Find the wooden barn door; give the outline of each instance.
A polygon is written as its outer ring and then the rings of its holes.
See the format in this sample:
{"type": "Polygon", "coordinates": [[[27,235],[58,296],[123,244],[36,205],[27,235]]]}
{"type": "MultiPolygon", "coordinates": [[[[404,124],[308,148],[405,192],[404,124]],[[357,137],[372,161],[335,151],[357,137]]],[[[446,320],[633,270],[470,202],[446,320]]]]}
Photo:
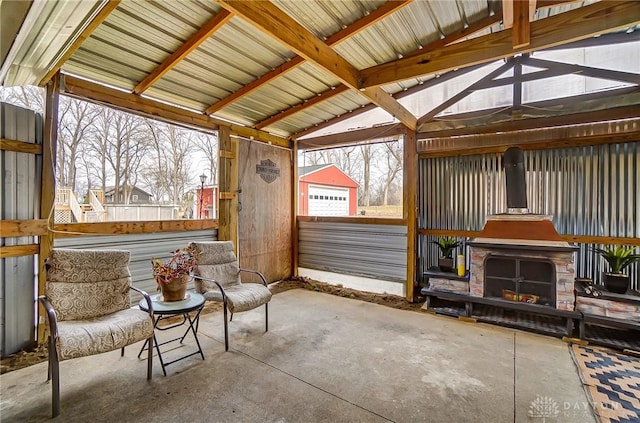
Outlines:
{"type": "Polygon", "coordinates": [[[240,140],[239,145],[238,184],[241,191],[238,195],[239,205],[238,221],[239,257],[241,267],[258,270],[263,273],[270,283],[290,276],[292,271],[291,255],[292,247],[292,214],[291,207],[292,191],[291,180],[291,151],[258,142],[240,140]]]}

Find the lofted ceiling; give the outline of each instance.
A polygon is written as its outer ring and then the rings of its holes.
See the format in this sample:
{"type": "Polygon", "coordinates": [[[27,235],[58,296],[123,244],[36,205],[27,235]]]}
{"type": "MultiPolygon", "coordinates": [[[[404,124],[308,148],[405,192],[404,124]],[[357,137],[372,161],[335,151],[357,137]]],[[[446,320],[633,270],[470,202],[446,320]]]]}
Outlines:
{"type": "MultiPolygon", "coordinates": [[[[282,137],[298,137],[366,109],[379,106],[408,128],[417,129],[423,122],[398,102],[403,93],[414,92],[446,72],[617,31],[630,32],[640,23],[640,1],[588,1],[408,0],[390,1],[378,0],[236,1],[232,0],[84,1],[49,0],[44,2],[33,2],[29,11],[11,9],[13,17],[22,15],[23,26],[14,33],[11,49],[4,49],[0,75],[3,85],[45,84],[59,69],[72,84],[91,90],[88,80],[146,100],[154,100],[282,137]]],[[[11,2],[2,2],[2,26],[10,19],[4,7],[11,2]]]]}

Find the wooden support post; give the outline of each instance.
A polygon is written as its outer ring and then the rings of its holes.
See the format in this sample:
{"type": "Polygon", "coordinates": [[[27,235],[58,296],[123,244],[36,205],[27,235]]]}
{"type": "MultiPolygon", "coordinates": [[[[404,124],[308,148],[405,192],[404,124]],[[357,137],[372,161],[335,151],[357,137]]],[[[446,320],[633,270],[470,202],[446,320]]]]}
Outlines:
{"type": "Polygon", "coordinates": [[[233,241],[236,255],[238,257],[239,248],[238,245],[238,212],[239,166],[239,157],[238,140],[231,138],[230,128],[221,125],[219,129],[219,175],[218,179],[219,183],[219,201],[218,240],[228,240],[233,241]]]}
{"type": "Polygon", "coordinates": [[[291,267],[292,276],[298,277],[298,254],[299,250],[298,229],[298,222],[297,217],[299,208],[298,204],[299,194],[299,185],[298,180],[299,176],[298,171],[298,141],[294,139],[291,154],[292,159],[291,162],[292,169],[291,194],[291,202],[292,208],[291,212],[292,220],[292,255],[291,259],[292,269],[291,267]]]}
{"type": "Polygon", "coordinates": [[[407,226],[407,263],[406,286],[406,299],[411,302],[414,300],[414,291],[417,287],[416,272],[417,251],[416,247],[417,239],[417,190],[418,166],[417,143],[417,135],[415,131],[407,130],[403,137],[404,142],[403,163],[403,218],[406,222],[407,226]]]}
{"type": "MultiPolygon", "coordinates": [[[[60,74],[58,71],[47,84],[46,89],[43,143],[40,204],[40,218],[48,219],[48,228],[54,228],[54,216],[53,210],[55,199],[55,171],[57,144],[58,111],[60,82],[60,74]]],[[[49,255],[54,243],[53,232],[49,231],[46,235],[40,236],[40,246],[38,260],[38,295],[44,295],[46,276],[45,261],[49,255]]],[[[38,309],[37,339],[39,344],[46,343],[45,334],[44,309],[39,304],[38,309]]]]}
{"type": "Polygon", "coordinates": [[[530,13],[530,3],[526,0],[517,0],[512,3],[513,13],[513,24],[512,43],[513,49],[518,49],[526,47],[530,44],[530,21],[529,17],[530,13]]]}

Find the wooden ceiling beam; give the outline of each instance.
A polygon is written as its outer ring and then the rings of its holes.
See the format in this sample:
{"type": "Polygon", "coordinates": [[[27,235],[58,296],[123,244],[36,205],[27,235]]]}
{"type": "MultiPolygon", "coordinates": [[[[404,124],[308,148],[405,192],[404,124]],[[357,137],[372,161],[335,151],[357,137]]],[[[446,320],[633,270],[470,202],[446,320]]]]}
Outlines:
{"type": "MultiPolygon", "coordinates": [[[[410,3],[413,0],[391,0],[381,6],[367,15],[357,20],[331,36],[324,43],[331,47],[343,41],[353,35],[362,31],[410,3]]],[[[243,97],[248,95],[278,77],[296,68],[306,61],[300,56],[296,56],[289,61],[266,73],[233,93],[210,106],[204,112],[210,115],[243,97]]]]}
{"type": "Polygon", "coordinates": [[[232,18],[232,14],[226,10],[222,9],[189,38],[189,39],[170,55],[146,77],[132,90],[136,94],[141,94],[179,63],[183,59],[232,18]]]}
{"type": "Polygon", "coordinates": [[[261,129],[303,110],[344,92],[350,89],[346,86],[342,84],[336,87],[333,87],[328,90],[285,110],[262,121],[254,125],[254,128],[261,129]]]}
{"type": "Polygon", "coordinates": [[[38,85],[42,87],[48,83],[51,79],[61,68],[64,64],[80,47],[84,42],[93,32],[97,27],[101,25],[110,14],[119,4],[121,0],[108,0],[104,6],[95,16],[75,40],[57,60],[42,79],[38,85]]]}
{"type": "Polygon", "coordinates": [[[217,0],[223,7],[240,17],[282,43],[302,57],[318,66],[335,77],[350,88],[356,90],[372,102],[389,113],[409,128],[415,131],[417,124],[417,118],[389,94],[378,87],[359,88],[359,70],[313,34],[271,2],[260,1],[252,2],[225,0],[217,0]]]}
{"type": "Polygon", "coordinates": [[[281,147],[290,148],[292,144],[289,140],[255,129],[231,123],[178,107],[159,102],[149,98],[118,90],[99,84],[65,74],[62,92],[66,95],[119,109],[128,112],[136,113],[150,118],[199,130],[218,130],[220,126],[230,127],[232,133],[238,136],[263,142],[281,147]]]}
{"type": "Polygon", "coordinates": [[[355,144],[356,143],[379,139],[390,138],[396,138],[400,135],[406,133],[406,126],[396,123],[379,126],[323,136],[298,140],[298,149],[316,149],[355,144]]]}
{"type": "Polygon", "coordinates": [[[359,74],[361,88],[383,85],[473,64],[485,63],[505,58],[516,54],[540,50],[601,34],[605,32],[628,27],[640,23],[640,1],[605,1],[592,4],[531,23],[531,38],[529,46],[513,50],[512,44],[513,29],[506,30],[447,46],[433,52],[428,52],[415,56],[394,61],[362,70],[359,74]]]}

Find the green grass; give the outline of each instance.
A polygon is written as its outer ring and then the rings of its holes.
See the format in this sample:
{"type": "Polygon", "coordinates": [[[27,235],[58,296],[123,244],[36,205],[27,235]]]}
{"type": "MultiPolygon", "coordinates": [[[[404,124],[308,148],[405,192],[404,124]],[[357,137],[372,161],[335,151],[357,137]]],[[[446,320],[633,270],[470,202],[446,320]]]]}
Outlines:
{"type": "Polygon", "coordinates": [[[402,205],[388,205],[386,206],[370,206],[366,207],[362,206],[358,206],[358,215],[362,217],[362,211],[364,211],[364,217],[387,217],[402,218],[402,205]]]}

